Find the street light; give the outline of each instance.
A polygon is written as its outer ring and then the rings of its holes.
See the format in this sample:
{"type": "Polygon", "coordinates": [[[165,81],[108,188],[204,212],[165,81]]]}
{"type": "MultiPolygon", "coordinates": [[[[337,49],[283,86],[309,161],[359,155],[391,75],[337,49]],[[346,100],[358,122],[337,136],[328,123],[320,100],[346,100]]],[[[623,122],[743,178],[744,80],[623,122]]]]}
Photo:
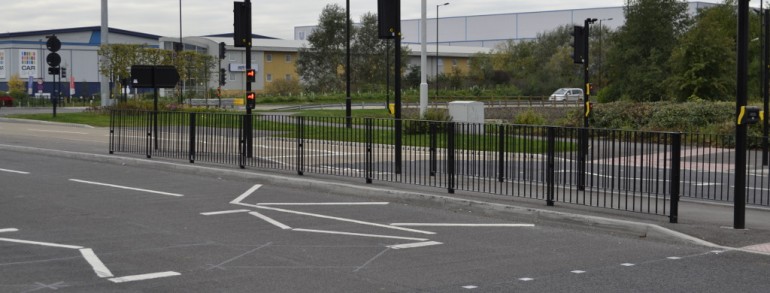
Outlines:
{"type": "Polygon", "coordinates": [[[450,4],[451,3],[447,2],[442,4],[436,5],[436,12],[437,10],[436,19],[436,72],[435,76],[436,90],[435,94],[437,98],[439,94],[439,59],[440,61],[439,52],[439,8],[442,6],[446,6],[450,4]]]}
{"type": "Polygon", "coordinates": [[[603,80],[602,76],[603,72],[602,70],[603,66],[603,51],[602,40],[603,30],[602,21],[611,21],[614,19],[612,18],[606,18],[604,19],[599,19],[599,52],[600,50],[599,56],[599,60],[598,64],[599,70],[599,82],[600,86],[603,86],[603,80]]]}

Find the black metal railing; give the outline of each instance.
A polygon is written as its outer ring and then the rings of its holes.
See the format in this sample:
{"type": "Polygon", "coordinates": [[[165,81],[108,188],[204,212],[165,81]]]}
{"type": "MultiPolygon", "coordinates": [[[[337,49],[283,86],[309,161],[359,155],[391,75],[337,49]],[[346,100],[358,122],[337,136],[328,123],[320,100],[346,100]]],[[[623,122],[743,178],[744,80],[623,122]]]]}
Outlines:
{"type": "Polygon", "coordinates": [[[451,193],[461,190],[538,199],[550,204],[565,203],[668,216],[673,223],[677,218],[675,206],[679,199],[678,189],[685,186],[679,182],[680,154],[682,135],[677,133],[610,130],[518,125],[402,120],[402,145],[397,146],[394,119],[353,118],[348,128],[345,118],[302,117],[275,115],[256,115],[251,117],[253,144],[250,152],[243,131],[248,116],[240,114],[122,111],[116,110],[111,113],[110,140],[110,153],[119,152],[203,162],[294,171],[300,174],[311,173],[360,178],[368,183],[375,180],[441,188],[451,193]]]}

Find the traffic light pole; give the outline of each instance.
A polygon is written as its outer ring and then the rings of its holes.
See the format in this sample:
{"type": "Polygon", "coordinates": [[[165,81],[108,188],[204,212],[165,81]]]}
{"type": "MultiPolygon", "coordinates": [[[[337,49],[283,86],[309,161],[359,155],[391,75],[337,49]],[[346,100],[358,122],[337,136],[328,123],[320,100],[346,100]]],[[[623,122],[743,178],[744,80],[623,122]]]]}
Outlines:
{"type": "MultiPolygon", "coordinates": [[[[734,204],[734,229],[745,229],[746,190],[747,150],[747,131],[748,125],[738,120],[736,124],[735,148],[736,152],[735,161],[734,204]]],[[[740,117],[741,110],[747,105],[747,96],[748,56],[749,30],[749,0],[740,0],[738,6],[737,74],[736,111],[736,117],[740,117]]]]}
{"type": "MultiPolygon", "coordinates": [[[[246,127],[245,125],[246,136],[245,134],[247,149],[247,158],[253,158],[253,133],[252,129],[253,125],[252,118],[252,111],[251,107],[247,103],[246,110],[246,127]]],[[[251,60],[251,52],[252,46],[250,40],[246,46],[246,56],[245,60],[246,64],[247,72],[252,69],[251,60]]],[[[247,77],[246,86],[246,92],[249,93],[252,91],[252,86],[247,77]]],[[[251,0],[245,0],[248,9],[247,13],[251,15],[251,0]]],[[[248,17],[248,32],[251,33],[251,17],[248,17]]]]}
{"type": "Polygon", "coordinates": [[[583,62],[584,84],[583,88],[584,94],[584,123],[583,128],[579,130],[579,138],[578,171],[578,190],[585,190],[586,180],[586,168],[589,145],[589,128],[590,98],[589,54],[589,25],[597,20],[594,18],[587,18],[584,23],[583,48],[583,62]]]}

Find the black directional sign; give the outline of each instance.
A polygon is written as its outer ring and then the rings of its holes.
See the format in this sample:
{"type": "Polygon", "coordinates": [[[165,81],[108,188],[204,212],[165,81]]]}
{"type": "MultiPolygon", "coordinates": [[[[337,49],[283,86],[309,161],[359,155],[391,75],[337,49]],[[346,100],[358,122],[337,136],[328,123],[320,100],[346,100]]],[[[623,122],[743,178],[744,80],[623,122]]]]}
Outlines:
{"type": "Polygon", "coordinates": [[[141,65],[133,65],[131,68],[131,85],[135,88],[175,88],[179,80],[179,74],[174,66],[163,66],[141,65]]]}

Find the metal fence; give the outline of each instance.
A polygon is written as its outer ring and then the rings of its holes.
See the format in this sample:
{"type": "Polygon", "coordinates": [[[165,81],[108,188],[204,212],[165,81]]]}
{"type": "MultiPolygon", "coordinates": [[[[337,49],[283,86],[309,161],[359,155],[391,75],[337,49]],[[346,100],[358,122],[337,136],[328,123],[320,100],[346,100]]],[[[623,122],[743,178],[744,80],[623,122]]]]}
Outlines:
{"type": "Polygon", "coordinates": [[[683,135],[676,133],[609,130],[536,126],[403,120],[400,147],[394,119],[353,118],[349,127],[346,118],[301,117],[276,115],[254,115],[168,112],[116,111],[111,112],[110,151],[189,160],[250,167],[289,170],[299,174],[314,173],[359,178],[368,183],[377,180],[442,188],[451,193],[461,190],[540,199],[548,204],[565,203],[668,216],[672,222],[676,222],[680,186],[680,158],[683,135]],[[248,148],[249,132],[254,141],[248,148]],[[243,131],[249,123],[251,119],[251,131],[243,131]]]}

